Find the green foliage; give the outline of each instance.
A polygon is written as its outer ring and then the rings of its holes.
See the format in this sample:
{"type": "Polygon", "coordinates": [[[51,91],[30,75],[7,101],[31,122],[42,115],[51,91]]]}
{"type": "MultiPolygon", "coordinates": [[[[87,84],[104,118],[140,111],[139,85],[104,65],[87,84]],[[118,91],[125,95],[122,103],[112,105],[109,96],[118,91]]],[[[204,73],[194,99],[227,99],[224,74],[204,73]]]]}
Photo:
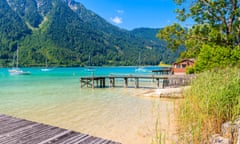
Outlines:
{"type": "MultiPolygon", "coordinates": [[[[184,8],[185,0],[174,0],[179,7],[176,11],[178,15],[179,20],[184,21],[189,18],[193,19],[196,24],[181,34],[183,39],[176,38],[181,44],[186,46],[186,52],[180,55],[183,57],[189,57],[196,58],[197,60],[194,66],[187,69],[187,73],[202,72],[202,73],[196,75],[197,77],[193,82],[190,89],[184,94],[185,98],[180,110],[180,137],[181,143],[195,143],[193,144],[209,143],[209,139],[212,134],[220,133],[222,123],[228,120],[233,120],[240,115],[240,69],[233,65],[239,65],[240,59],[240,12],[240,0],[200,0],[192,1],[189,11],[184,8]]],[[[161,37],[168,42],[172,42],[171,37],[167,40],[168,36],[163,35],[174,35],[171,33],[161,33],[160,30],[161,37]]]]}
{"type": "MultiPolygon", "coordinates": [[[[162,40],[159,40],[156,36],[160,29],[143,28],[139,28],[131,31],[132,35],[136,35],[134,36],[138,37],[142,39],[145,39],[146,43],[148,49],[153,49],[160,46],[161,48],[154,52],[156,53],[156,54],[161,56],[161,61],[168,64],[172,64],[174,59],[175,60],[178,57],[181,52],[185,50],[185,48],[184,47],[180,47],[179,49],[174,52],[166,47],[166,42],[162,40]],[[148,43],[151,42],[153,43],[148,43]],[[160,51],[160,55],[159,53],[160,51]]],[[[146,60],[152,57],[151,55],[147,56],[144,57],[146,57],[144,61],[147,62],[146,60]]]]}
{"type": "Polygon", "coordinates": [[[15,52],[17,47],[16,46],[16,41],[23,39],[25,36],[31,34],[31,32],[27,27],[25,23],[23,23],[22,19],[10,8],[5,0],[1,0],[0,3],[0,66],[4,66],[9,63],[11,63],[13,56],[13,52],[15,52]]]}
{"type": "Polygon", "coordinates": [[[239,19],[240,15],[240,1],[238,0],[230,0],[232,1],[227,0],[207,1],[203,0],[205,1],[198,0],[191,3],[190,11],[186,11],[184,5],[184,1],[182,0],[176,0],[176,3],[180,5],[176,12],[178,13],[178,17],[179,19],[184,21],[188,18],[191,17],[196,23],[201,25],[203,24],[207,24],[210,26],[212,33],[214,30],[214,34],[212,35],[206,35],[206,37],[213,38],[215,41],[217,36],[218,38],[218,42],[220,42],[220,45],[227,46],[234,46],[239,45],[240,41],[239,39],[240,33],[240,29],[239,25],[240,23],[239,19]]]}
{"type": "Polygon", "coordinates": [[[184,43],[186,30],[179,25],[179,24],[176,23],[170,26],[166,26],[163,30],[162,28],[157,35],[158,38],[161,39],[166,40],[168,45],[167,46],[173,50],[176,50],[184,43]]]}
{"type": "MultiPolygon", "coordinates": [[[[39,12],[37,5],[35,0],[10,0],[7,2],[11,3],[11,7],[25,22],[29,24],[29,26],[34,27],[38,27],[38,26],[41,22],[43,19],[43,18],[39,12]]],[[[2,0],[4,1],[6,0],[2,0]]]]}
{"type": "Polygon", "coordinates": [[[88,65],[88,57],[90,54],[92,61],[91,65],[99,66],[104,65],[138,65],[138,54],[141,53],[142,65],[157,65],[161,61],[168,63],[172,63],[178,56],[180,50],[174,53],[171,51],[166,49],[166,45],[163,41],[159,41],[155,36],[158,30],[156,29],[139,29],[131,31],[123,30],[108,23],[102,18],[91,11],[88,10],[81,4],[72,0],[69,4],[64,0],[11,0],[7,1],[3,0],[0,3],[1,8],[0,11],[0,24],[0,66],[11,66],[12,57],[16,49],[16,43],[18,43],[20,51],[19,52],[20,66],[44,66],[46,58],[50,66],[81,66],[88,65]],[[11,10],[16,8],[16,11],[11,10]]]}
{"type": "Polygon", "coordinates": [[[230,47],[225,47],[213,45],[214,46],[207,45],[203,45],[203,48],[202,46],[199,56],[198,54],[198,59],[194,67],[195,71],[204,71],[206,70],[215,68],[224,67],[235,65],[240,61],[240,55],[239,48],[237,45],[234,49],[228,48],[230,47]]]}
{"type": "Polygon", "coordinates": [[[186,68],[186,73],[189,74],[194,74],[195,72],[195,67],[193,66],[189,67],[186,68]]]}
{"type": "Polygon", "coordinates": [[[231,65],[234,65],[239,62],[239,55],[238,51],[240,46],[240,26],[240,1],[238,0],[227,1],[227,0],[206,1],[202,1],[198,0],[192,2],[189,11],[186,10],[184,0],[175,0],[175,1],[179,8],[176,11],[178,15],[179,20],[184,21],[189,18],[193,19],[196,23],[190,28],[186,29],[182,28],[179,24],[175,24],[166,27],[159,32],[158,37],[168,42],[168,47],[172,49],[176,49],[183,45],[186,47],[186,52],[182,53],[181,56],[183,58],[197,58],[197,63],[195,67],[188,70],[192,71],[202,71],[216,67],[223,67],[231,65]]]}
{"type": "Polygon", "coordinates": [[[182,126],[180,130],[180,137],[181,143],[193,143],[195,144],[208,143],[211,134],[219,133],[221,129],[221,125],[223,122],[236,119],[240,114],[240,69],[236,67],[230,67],[232,68],[217,69],[209,71],[199,74],[192,84],[190,89],[186,91],[184,95],[185,97],[184,101],[181,106],[179,114],[180,116],[180,125],[182,126]]]}

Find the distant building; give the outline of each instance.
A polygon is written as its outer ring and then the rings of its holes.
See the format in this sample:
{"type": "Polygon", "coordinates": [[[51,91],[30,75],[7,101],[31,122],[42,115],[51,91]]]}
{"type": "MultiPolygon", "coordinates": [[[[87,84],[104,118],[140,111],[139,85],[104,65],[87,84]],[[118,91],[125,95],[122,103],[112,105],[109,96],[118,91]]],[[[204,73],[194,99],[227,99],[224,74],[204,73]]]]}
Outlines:
{"type": "Polygon", "coordinates": [[[171,75],[172,73],[172,68],[170,67],[167,67],[163,68],[159,70],[152,70],[153,73],[157,75],[171,75]]]}
{"type": "Polygon", "coordinates": [[[172,71],[173,69],[173,74],[177,75],[181,75],[186,74],[186,68],[190,66],[193,66],[195,62],[195,59],[184,59],[178,62],[173,63],[173,67],[172,71]]]}

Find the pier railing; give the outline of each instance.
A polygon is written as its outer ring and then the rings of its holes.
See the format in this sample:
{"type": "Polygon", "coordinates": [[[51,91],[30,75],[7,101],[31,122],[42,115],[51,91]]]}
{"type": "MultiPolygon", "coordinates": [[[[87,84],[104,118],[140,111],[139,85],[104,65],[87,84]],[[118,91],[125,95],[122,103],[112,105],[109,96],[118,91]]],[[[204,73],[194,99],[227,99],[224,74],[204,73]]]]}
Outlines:
{"type": "Polygon", "coordinates": [[[129,74],[131,75],[118,75],[98,76],[93,76],[81,77],[80,80],[80,84],[81,88],[85,87],[96,88],[116,87],[116,82],[121,83],[122,87],[124,87],[126,88],[130,86],[129,83],[132,83],[131,87],[132,86],[135,88],[139,88],[139,87],[144,85],[144,82],[146,85],[146,82],[150,82],[156,86],[153,87],[157,88],[174,87],[184,86],[189,85],[194,76],[190,75],[133,75],[129,74]]]}

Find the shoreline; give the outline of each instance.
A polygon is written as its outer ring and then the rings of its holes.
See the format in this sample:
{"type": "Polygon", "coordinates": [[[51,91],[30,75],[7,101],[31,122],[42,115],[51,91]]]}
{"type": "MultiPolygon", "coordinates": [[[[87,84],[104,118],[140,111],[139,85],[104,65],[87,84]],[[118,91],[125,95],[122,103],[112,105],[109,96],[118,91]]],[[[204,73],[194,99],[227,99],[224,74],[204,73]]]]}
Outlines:
{"type": "Polygon", "coordinates": [[[162,98],[168,98],[173,99],[184,98],[183,95],[183,91],[184,91],[190,88],[190,86],[185,86],[183,87],[175,87],[173,88],[169,87],[162,89],[145,89],[145,92],[143,92],[142,96],[145,97],[162,98]]]}
{"type": "Polygon", "coordinates": [[[155,135],[153,138],[153,142],[157,143],[160,141],[163,143],[177,143],[178,141],[178,118],[179,106],[181,102],[182,99],[184,99],[183,94],[185,90],[190,88],[190,86],[186,86],[182,87],[173,88],[169,87],[164,89],[141,89],[139,93],[136,96],[144,98],[157,99],[161,101],[168,101],[173,103],[173,105],[168,105],[166,109],[159,108],[159,109],[155,111],[160,111],[159,115],[155,117],[157,120],[158,124],[155,123],[155,135]]]}

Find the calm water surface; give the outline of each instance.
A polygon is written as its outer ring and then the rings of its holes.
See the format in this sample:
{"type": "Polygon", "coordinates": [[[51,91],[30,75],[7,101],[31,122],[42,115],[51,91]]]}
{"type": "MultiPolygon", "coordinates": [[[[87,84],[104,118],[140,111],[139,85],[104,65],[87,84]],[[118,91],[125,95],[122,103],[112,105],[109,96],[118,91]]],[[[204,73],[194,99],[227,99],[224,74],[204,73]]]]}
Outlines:
{"type": "MultiPolygon", "coordinates": [[[[0,69],[0,113],[14,116],[30,120],[77,131],[100,137],[117,141],[128,144],[146,144],[151,143],[155,136],[156,132],[156,121],[165,132],[173,119],[171,118],[174,111],[174,101],[166,101],[158,99],[141,97],[145,90],[143,89],[125,88],[112,88],[98,89],[80,88],[79,79],[81,76],[92,75],[92,74],[97,75],[120,74],[136,74],[134,67],[104,67],[102,68],[96,68],[94,72],[90,72],[83,68],[56,68],[48,72],[41,72],[39,68],[24,69],[31,71],[32,75],[20,76],[10,76],[7,71],[7,69],[0,69]]],[[[141,74],[147,74],[151,70],[160,68],[154,67],[149,67],[141,74]]]]}

